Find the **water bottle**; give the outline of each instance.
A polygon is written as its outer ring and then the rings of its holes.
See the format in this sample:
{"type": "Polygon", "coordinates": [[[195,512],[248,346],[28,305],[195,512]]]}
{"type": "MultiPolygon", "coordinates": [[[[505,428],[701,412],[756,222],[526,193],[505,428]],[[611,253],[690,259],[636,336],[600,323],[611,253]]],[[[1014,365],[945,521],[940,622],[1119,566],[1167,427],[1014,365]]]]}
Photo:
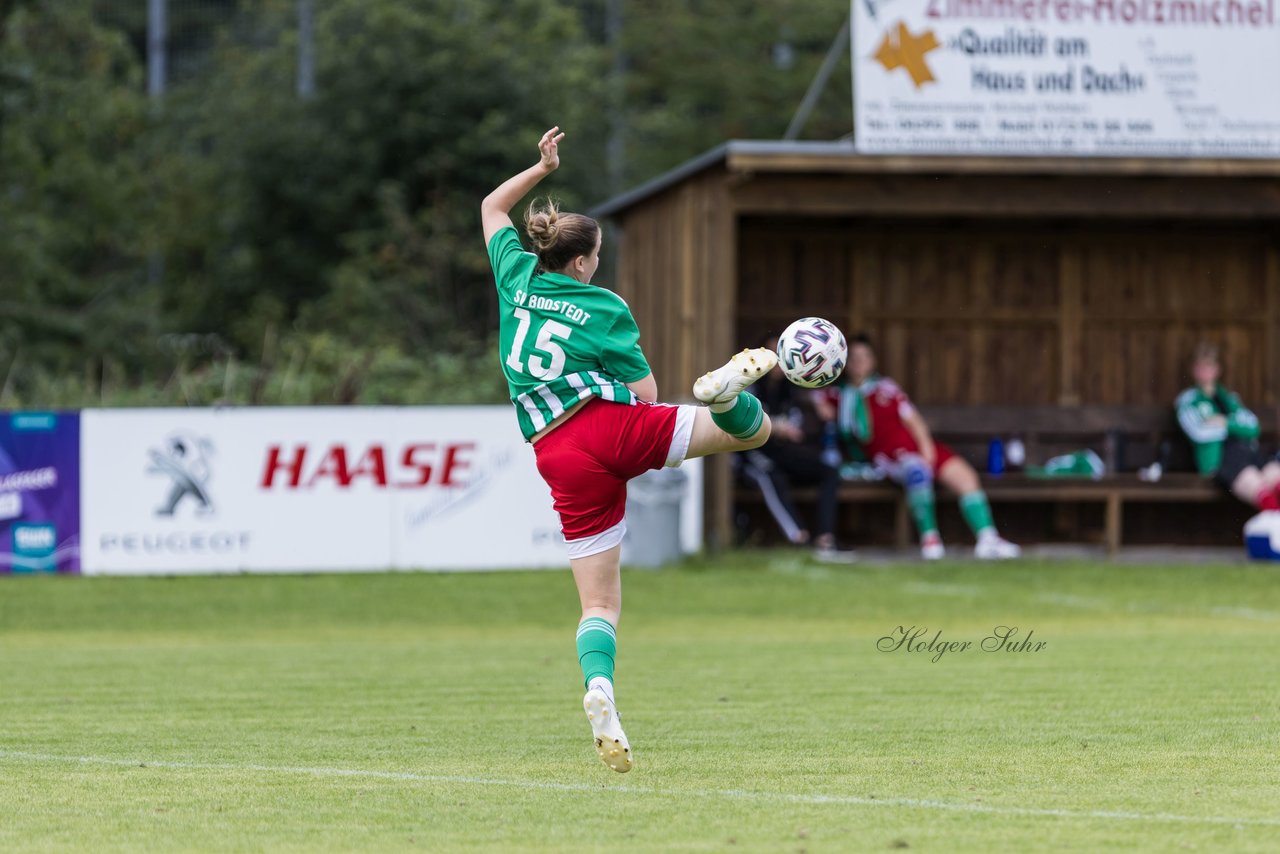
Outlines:
{"type": "Polygon", "coordinates": [[[1005,452],[1007,467],[1013,470],[1020,469],[1025,465],[1026,455],[1025,446],[1021,438],[1014,436],[1008,441],[1005,452]]]}
{"type": "Polygon", "coordinates": [[[987,469],[989,474],[994,475],[1000,475],[1004,473],[1005,469],[1005,464],[1004,443],[998,436],[990,441],[988,452],[988,462],[987,469]]]}

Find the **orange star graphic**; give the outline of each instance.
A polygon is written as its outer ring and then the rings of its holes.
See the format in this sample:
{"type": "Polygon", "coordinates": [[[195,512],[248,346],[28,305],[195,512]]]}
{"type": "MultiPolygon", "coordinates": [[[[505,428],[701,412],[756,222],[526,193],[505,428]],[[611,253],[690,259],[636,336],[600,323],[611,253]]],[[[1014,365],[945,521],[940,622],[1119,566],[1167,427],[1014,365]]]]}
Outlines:
{"type": "Polygon", "coordinates": [[[935,78],[925,61],[925,55],[941,46],[932,31],[925,31],[919,36],[912,35],[904,22],[898,22],[896,33],[887,32],[874,57],[886,70],[891,72],[901,67],[905,68],[910,75],[917,90],[927,82],[933,82],[935,78]]]}

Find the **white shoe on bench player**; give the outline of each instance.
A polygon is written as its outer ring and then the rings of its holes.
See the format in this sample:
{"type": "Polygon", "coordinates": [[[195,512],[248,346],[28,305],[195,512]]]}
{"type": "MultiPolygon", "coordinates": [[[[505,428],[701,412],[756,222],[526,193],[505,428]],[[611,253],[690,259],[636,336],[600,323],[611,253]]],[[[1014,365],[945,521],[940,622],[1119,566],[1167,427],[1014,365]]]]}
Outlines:
{"type": "Polygon", "coordinates": [[[1020,547],[1002,538],[993,530],[988,529],[979,537],[975,550],[975,558],[982,560],[1003,560],[1019,558],[1021,552],[1020,547]]]}

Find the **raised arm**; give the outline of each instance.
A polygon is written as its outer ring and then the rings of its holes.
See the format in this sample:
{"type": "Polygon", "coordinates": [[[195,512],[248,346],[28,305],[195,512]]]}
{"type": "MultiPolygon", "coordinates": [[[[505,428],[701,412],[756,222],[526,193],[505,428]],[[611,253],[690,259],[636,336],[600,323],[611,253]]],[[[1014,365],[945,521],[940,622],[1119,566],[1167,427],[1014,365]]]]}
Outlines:
{"type": "Polygon", "coordinates": [[[544,178],[559,166],[558,143],[566,136],[557,126],[547,131],[539,141],[540,160],[537,164],[508,179],[485,197],[481,204],[482,227],[486,246],[498,231],[513,224],[509,216],[510,210],[544,178]]]}

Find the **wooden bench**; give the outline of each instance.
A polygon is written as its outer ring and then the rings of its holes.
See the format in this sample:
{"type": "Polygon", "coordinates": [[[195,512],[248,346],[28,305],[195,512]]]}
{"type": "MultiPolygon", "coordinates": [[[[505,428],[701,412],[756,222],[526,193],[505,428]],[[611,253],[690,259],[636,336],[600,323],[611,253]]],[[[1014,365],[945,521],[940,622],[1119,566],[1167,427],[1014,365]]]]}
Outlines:
{"type": "MultiPolygon", "coordinates": [[[[1116,552],[1123,543],[1123,509],[1126,502],[1151,503],[1211,503],[1228,500],[1224,493],[1210,481],[1191,473],[1174,473],[1155,483],[1144,483],[1132,474],[1107,476],[1098,480],[1033,478],[1018,474],[982,477],[983,487],[993,505],[1013,503],[1030,504],[1103,504],[1105,521],[1100,542],[1110,554],[1116,552]]],[[[894,506],[893,540],[896,548],[908,549],[916,537],[902,489],[887,481],[846,481],[840,486],[840,502],[850,504],[888,503],[894,506]]],[[[817,490],[810,487],[793,488],[793,498],[800,504],[811,504],[817,500],[817,490]]],[[[736,499],[744,503],[760,501],[759,491],[749,487],[738,487],[736,499]]]]}
{"type": "MultiPolygon", "coordinates": [[[[1100,537],[1077,530],[1077,540],[1097,540],[1112,554],[1124,544],[1126,505],[1200,504],[1229,506],[1238,503],[1215,484],[1190,470],[1190,448],[1177,426],[1171,407],[1083,407],[1079,408],[994,406],[990,407],[920,407],[935,436],[969,460],[980,473],[984,471],[990,438],[1018,436],[1026,443],[1028,461],[1040,463],[1056,454],[1090,448],[1104,458],[1109,474],[1097,480],[1082,478],[1035,478],[1014,472],[996,476],[982,474],[983,487],[993,505],[1101,505],[1103,510],[1100,537]],[[1135,471],[1164,455],[1171,468],[1158,483],[1140,481],[1135,471]]],[[[845,481],[840,487],[841,504],[890,504],[893,508],[893,542],[898,549],[908,548],[915,540],[914,530],[902,489],[885,481],[845,481]]],[[[739,504],[750,505],[760,502],[759,491],[742,485],[734,493],[739,504]]],[[[793,498],[802,505],[816,502],[816,488],[793,488],[793,498]]],[[[1264,418],[1264,445],[1275,437],[1275,418],[1264,418]]]]}

